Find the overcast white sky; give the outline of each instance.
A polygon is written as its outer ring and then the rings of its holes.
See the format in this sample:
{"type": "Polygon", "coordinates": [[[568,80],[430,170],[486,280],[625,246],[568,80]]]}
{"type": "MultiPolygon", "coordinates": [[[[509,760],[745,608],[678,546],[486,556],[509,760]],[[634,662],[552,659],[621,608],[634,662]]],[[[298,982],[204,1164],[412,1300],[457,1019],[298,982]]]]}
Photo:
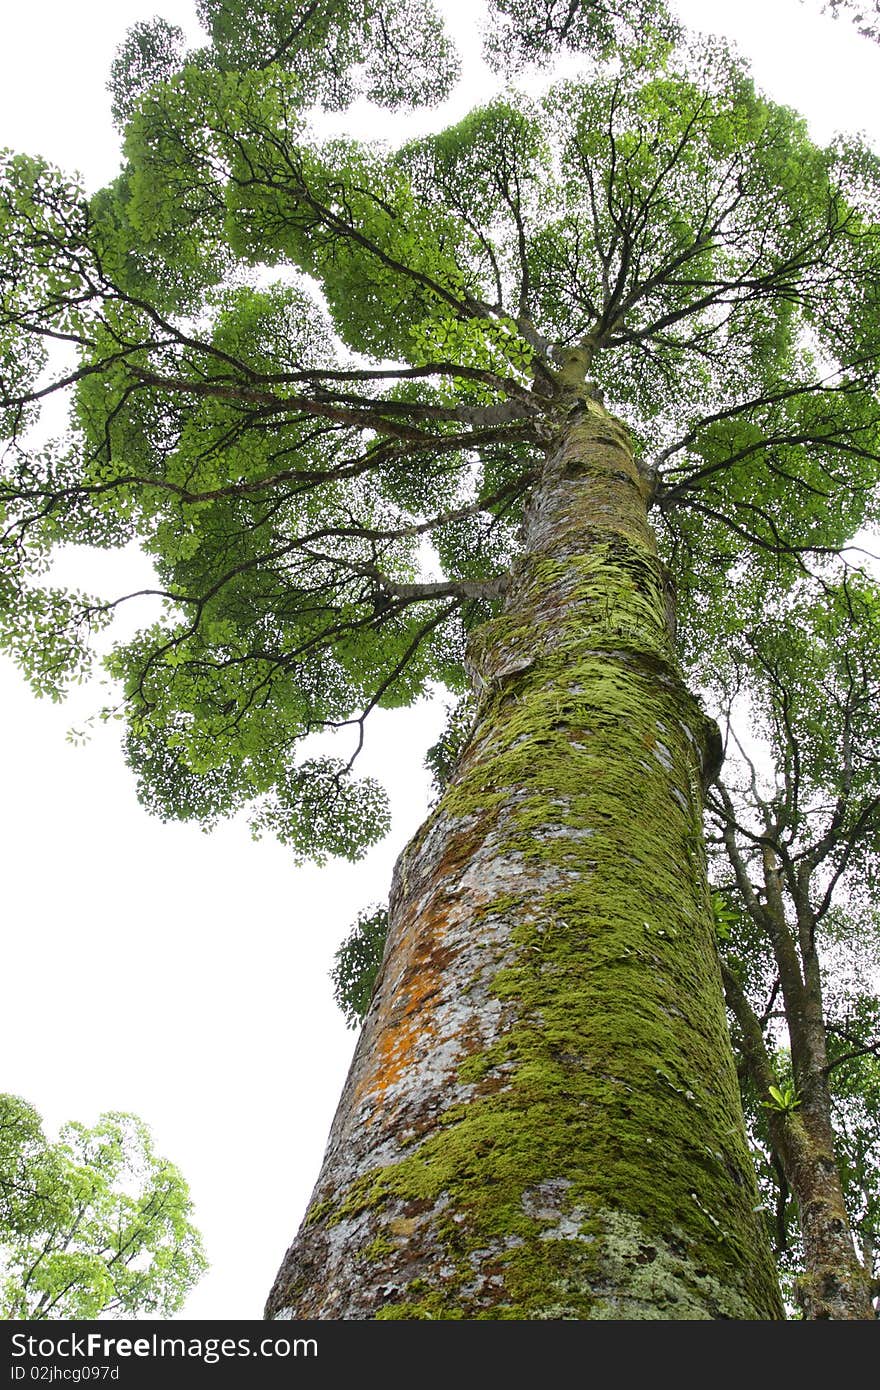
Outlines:
{"type": "MultiPolygon", "coordinates": [[[[362,769],[382,776],[393,793],[394,831],[362,864],[298,869],[274,842],[253,843],[245,824],[226,824],[208,837],[194,827],[160,824],[142,812],[117,745],[116,727],[101,729],[85,748],[67,743],[66,730],[103,701],[99,690],[81,689],[66,707],[37,702],[12,666],[0,662],[0,842],[3,858],[3,959],[7,972],[0,1016],[0,1090],[22,1094],[40,1110],[52,1132],[69,1117],[91,1124],[104,1109],[133,1110],[150,1124],[160,1151],[181,1165],[191,1187],[213,1268],[190,1298],[183,1316],[257,1319],[275,1272],[309,1198],[354,1041],[332,1001],[328,973],[336,947],[361,906],[385,899],[395,856],[424,815],[429,790],[421,759],[441,720],[438,711],[375,714],[362,769]]],[[[0,19],[0,145],[44,154],[98,186],[114,174],[117,155],[104,84],[115,47],[130,24],[155,13],[192,27],[194,6],[181,0],[29,0],[0,19]]],[[[817,16],[818,0],[677,1],[687,23],[732,36],[753,60],[760,86],[808,115],[814,137],[826,141],[836,129],[864,129],[880,139],[880,48],[858,38],[849,25],[817,16]]],[[[482,97],[480,68],[471,64],[454,116],[482,97]]],[[[472,13],[468,0],[447,0],[445,8],[459,20],[472,13]]],[[[95,583],[78,560],[80,583],[95,583]]],[[[363,136],[364,113],[350,127],[363,136]]]]}

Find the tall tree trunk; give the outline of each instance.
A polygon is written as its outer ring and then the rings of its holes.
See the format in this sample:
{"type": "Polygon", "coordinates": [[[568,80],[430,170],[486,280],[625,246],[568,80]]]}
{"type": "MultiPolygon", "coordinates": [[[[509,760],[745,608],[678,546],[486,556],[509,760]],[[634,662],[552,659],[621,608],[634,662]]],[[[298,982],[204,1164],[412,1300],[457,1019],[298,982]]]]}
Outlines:
{"type": "Polygon", "coordinates": [[[846,1208],[833,1141],[833,1133],[828,1116],[794,1113],[787,1126],[787,1147],[782,1152],[790,1187],[796,1199],[803,1242],[805,1272],[797,1281],[797,1294],[806,1319],[873,1320],[876,1315],[872,1303],[870,1272],[859,1261],[846,1208]]]}
{"type": "Polygon", "coordinates": [[[571,397],[525,519],[525,554],[514,567],[503,613],[476,632],[470,655],[481,700],[478,719],[453,781],[395,868],[386,954],[309,1209],[270,1294],[267,1315],[299,1318],[758,1319],[782,1317],[773,1264],[760,1220],[723,1008],[702,844],[701,772],[718,733],[681,683],[670,635],[667,585],[647,517],[650,488],[634,462],[626,431],[582,390],[571,397]]]}
{"type": "Polygon", "coordinates": [[[781,874],[774,849],[765,843],[763,858],[766,908],[785,1004],[794,1079],[801,1104],[791,1115],[778,1117],[771,1133],[784,1166],[788,1183],[796,1200],[804,1250],[805,1272],[798,1281],[797,1292],[806,1319],[873,1320],[869,1272],[860,1264],[850,1226],[834,1144],[831,1097],[827,1079],[827,1052],[821,976],[815,945],[817,924],[809,904],[809,880],[805,877],[797,897],[797,946],[786,917],[781,874]]]}
{"type": "MultiPolygon", "coordinates": [[[[768,1108],[767,1121],[773,1149],[789,1190],[795,1198],[803,1243],[805,1272],[798,1280],[796,1291],[805,1319],[863,1320],[875,1318],[869,1269],[859,1261],[847,1213],[839,1168],[835,1154],[830,1095],[824,1070],[825,1054],[824,1023],[818,1033],[804,1026],[803,987],[789,978],[786,1001],[795,1078],[807,1100],[793,1110],[768,1108]]],[[[725,967],[724,980],[728,1003],[739,1024],[742,1056],[758,1095],[770,1095],[770,1087],[779,1083],[760,1023],[734,973],[725,967]]],[[[768,920],[774,921],[773,935],[781,976],[785,976],[791,957],[781,943],[791,940],[781,903],[771,888],[766,891],[768,920]]]]}
{"type": "Polygon", "coordinates": [[[792,1038],[792,1063],[803,1106],[796,1117],[800,1120],[807,1143],[804,1152],[798,1150],[789,1181],[797,1201],[804,1245],[806,1273],[799,1282],[799,1295],[806,1318],[874,1320],[870,1273],[859,1260],[846,1208],[840,1170],[837,1159],[828,1072],[827,1042],[820,962],[815,947],[817,923],[810,907],[806,879],[801,901],[798,905],[798,935],[803,966],[803,1017],[798,1021],[802,1044],[796,1053],[792,1038]]]}

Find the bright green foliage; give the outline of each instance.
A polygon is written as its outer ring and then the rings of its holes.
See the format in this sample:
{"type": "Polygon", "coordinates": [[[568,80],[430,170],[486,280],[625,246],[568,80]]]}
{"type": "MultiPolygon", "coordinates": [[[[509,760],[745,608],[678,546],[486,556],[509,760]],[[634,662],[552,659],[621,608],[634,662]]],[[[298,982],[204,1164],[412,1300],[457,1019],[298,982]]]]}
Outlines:
{"type": "Polygon", "coordinates": [[[880,1199],[880,979],[880,926],[875,905],[880,855],[880,595],[876,584],[860,574],[827,568],[818,583],[803,581],[757,624],[749,613],[728,619],[728,647],[705,672],[732,730],[724,785],[709,797],[718,837],[716,924],[741,1066],[745,1107],[755,1141],[759,1175],[782,1269],[792,1274],[804,1266],[795,1203],[762,1109],[791,1114],[804,1104],[833,1130],[838,1171],[852,1229],[863,1246],[868,1272],[878,1273],[874,1236],[880,1199]],[[775,1085],[756,1085],[754,1050],[744,1032],[749,1018],[761,1034],[775,1085]],[[776,883],[783,916],[768,917],[765,905],[776,883]],[[748,723],[750,738],[738,745],[734,731],[748,723]]]}
{"type": "Polygon", "coordinates": [[[0,1098],[0,1316],[19,1319],[127,1317],[143,1314],[168,1318],[182,1306],[185,1297],[207,1267],[199,1234],[191,1222],[192,1206],[186,1184],[175,1166],[156,1156],[147,1127],[132,1115],[105,1114],[91,1130],[76,1122],[63,1126],[58,1142],[48,1143],[35,1110],[19,1097],[3,1094],[0,1098]]]}
{"type": "Polygon", "coordinates": [[[715,929],[717,940],[722,943],[730,940],[732,928],[738,923],[738,914],[736,910],[730,907],[722,893],[714,890],[711,894],[711,902],[715,929]]]}
{"type": "Polygon", "coordinates": [[[768,1089],[770,1100],[762,1103],[766,1108],[772,1108],[784,1113],[792,1112],[799,1107],[801,1103],[793,1087],[789,1085],[781,1088],[772,1084],[768,1089]]]}
{"type": "Polygon", "coordinates": [[[458,700],[448,706],[445,726],[438,739],[426,753],[425,764],[431,773],[433,790],[436,798],[442,795],[473,729],[476,716],[476,703],[471,693],[467,692],[458,700]]]}
{"type": "Polygon", "coordinates": [[[311,98],[329,107],[345,107],[359,90],[375,102],[392,107],[405,103],[436,101],[446,94],[457,76],[457,61],[433,4],[418,0],[322,0],[306,5],[290,0],[265,0],[258,8],[237,0],[198,0],[199,19],[211,35],[213,55],[221,69],[261,69],[275,64],[296,75],[311,98]]]}
{"type": "MultiPolygon", "coordinates": [[[[143,94],[189,65],[226,73],[280,68],[296,77],[309,101],[330,109],[342,109],[358,94],[387,107],[436,102],[448,95],[460,70],[455,46],[433,5],[425,0],[312,0],[306,5],[286,0],[264,0],[258,7],[239,0],[197,0],[197,14],[207,38],[206,46],[187,52],[183,32],[160,18],[133,25],[114,62],[110,83],[114,118],[123,129],[143,94]]],[[[638,42],[647,50],[667,44],[677,31],[662,0],[637,0],[621,14],[619,5],[605,0],[488,0],[484,39],[485,56],[493,66],[508,73],[531,62],[546,63],[561,51],[609,54],[616,44],[638,42]]]]}
{"type": "Polygon", "coordinates": [[[153,86],[170,78],[185,62],[185,36],[182,29],[157,16],[152,21],[136,23],[129,31],[115,58],[108,86],[112,95],[112,112],[115,124],[122,130],[132,115],[140,98],[153,86]]]}
{"type": "Polygon", "coordinates": [[[880,591],[875,583],[857,572],[847,574],[838,582],[804,583],[791,590],[785,605],[755,625],[750,614],[728,619],[729,645],[716,659],[714,673],[707,672],[726,708],[747,695],[752,734],[766,741],[775,773],[775,786],[743,788],[740,795],[749,801],[753,822],[767,832],[773,827],[774,841],[792,863],[811,873],[815,907],[821,916],[831,909],[837,887],[849,888],[852,901],[866,901],[876,890],[880,868],[880,768],[876,754],[880,736],[880,591]]]}
{"type": "Polygon", "coordinates": [[[307,5],[291,0],[263,0],[259,6],[239,0],[197,0],[197,14],[208,40],[205,47],[186,53],[182,31],[159,18],[133,26],[117,56],[110,79],[114,117],[123,128],[143,95],[187,65],[220,73],[280,70],[294,77],[309,103],[316,102],[329,109],[340,109],[360,94],[385,106],[435,102],[447,95],[458,74],[457,56],[431,0],[312,0],[307,5]]]}
{"type": "MultiPolygon", "coordinates": [[[[677,582],[681,652],[693,660],[716,649],[729,612],[759,614],[770,592],[790,584],[804,556],[836,549],[877,511],[880,250],[877,158],[852,142],[819,151],[796,115],[762,97],[722,45],[675,53],[658,69],[639,51],[531,102],[510,92],[447,129],[393,149],[316,136],[306,120],[307,93],[282,34],[296,8],[264,4],[246,30],[242,7],[211,6],[214,45],[206,57],[184,56],[167,26],[133,37],[122,60],[141,94],[126,125],[124,169],[114,184],[91,199],[40,161],[9,158],[2,168],[3,261],[0,267],[1,406],[11,439],[2,464],[4,637],[39,688],[54,693],[85,666],[91,632],[112,614],[108,604],[41,589],[52,548],[73,541],[113,548],[136,538],[155,564],[153,623],[110,655],[143,799],[158,814],[210,820],[253,802],[256,827],[274,829],[301,854],[360,853],[386,826],[375,785],[350,781],[370,709],[410,704],[439,682],[462,692],[467,635],[496,610],[519,542],[523,503],[563,416],[567,370],[593,378],[642,449],[665,559],[677,582]],[[71,377],[75,386],[69,438],[37,450],[22,430],[44,394],[71,377]],[[76,345],[76,361],[39,386],[43,346],[60,333],[76,345]],[[304,796],[308,735],[348,730],[313,759],[315,795],[304,796]]],[[[321,49],[302,34],[296,51],[306,63],[321,49]]]]}
{"type": "Polygon", "coordinates": [[[360,1025],[368,1009],[382,958],[388,927],[387,908],[377,905],[364,910],[358,916],[349,935],[336,952],[334,966],[331,972],[335,999],[343,1013],[349,1026],[355,1028],[360,1025]]]}
{"type": "Polygon", "coordinates": [[[611,53],[616,45],[667,43],[677,31],[662,0],[632,0],[624,5],[606,0],[490,0],[485,45],[486,56],[494,67],[509,73],[528,63],[547,63],[561,52],[611,53]]]}

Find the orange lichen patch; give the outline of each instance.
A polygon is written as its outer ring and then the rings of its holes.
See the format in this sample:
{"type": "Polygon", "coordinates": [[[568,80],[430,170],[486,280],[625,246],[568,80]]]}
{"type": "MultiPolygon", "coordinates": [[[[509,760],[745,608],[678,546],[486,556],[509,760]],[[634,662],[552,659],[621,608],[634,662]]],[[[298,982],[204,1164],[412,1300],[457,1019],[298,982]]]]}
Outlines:
{"type": "MultiPolygon", "coordinates": [[[[436,1031],[432,1005],[436,1000],[439,986],[438,975],[426,960],[419,973],[418,963],[415,958],[408,973],[414,976],[412,988],[404,997],[403,1002],[399,993],[388,1009],[389,1019],[380,1021],[380,1033],[371,1071],[362,1080],[358,1090],[363,1096],[370,1095],[378,1102],[382,1100],[387,1092],[413,1065],[419,1041],[427,1041],[436,1031]]],[[[371,1122],[378,1112],[378,1108],[374,1108],[370,1116],[371,1122]]]]}
{"type": "MultiPolygon", "coordinates": [[[[380,1013],[378,1021],[379,1036],[371,1070],[362,1079],[358,1089],[358,1099],[371,1097],[377,1102],[382,1101],[391,1087],[413,1068],[417,1055],[436,1041],[438,1030],[436,1007],[441,997],[441,979],[455,953],[441,946],[444,922],[438,915],[426,917],[402,930],[388,964],[392,976],[400,975],[399,985],[380,1013]]],[[[380,1110],[376,1105],[369,1116],[371,1121],[380,1110]]]]}
{"type": "Polygon", "coordinates": [[[379,991],[370,1025],[375,1041],[366,1066],[356,1082],[355,1103],[363,1104],[371,1122],[390,1109],[406,1109],[406,1130],[417,1129],[424,1086],[413,1081],[421,1072],[447,1068],[454,1075],[458,1060],[486,1045],[478,1020],[472,1021],[471,1036],[464,1038],[459,1004],[463,982],[455,979],[456,965],[460,965],[463,942],[470,936],[473,916],[498,893],[488,877],[473,874],[474,853],[487,845],[495,817],[485,811],[476,818],[446,817],[435,826],[434,851],[428,852],[423,871],[407,878],[400,896],[392,902],[392,932],[383,968],[384,988],[379,991]]]}
{"type": "MultiPolygon", "coordinates": [[[[397,1027],[390,1025],[384,1031],[378,1047],[374,1070],[364,1083],[364,1091],[370,1093],[377,1102],[381,1101],[387,1092],[411,1066],[418,1038],[424,1037],[427,1030],[425,1018],[415,1019],[410,1017],[403,1020],[397,1027]]],[[[379,1111],[374,1108],[370,1113],[368,1122],[372,1124],[379,1111]]]]}

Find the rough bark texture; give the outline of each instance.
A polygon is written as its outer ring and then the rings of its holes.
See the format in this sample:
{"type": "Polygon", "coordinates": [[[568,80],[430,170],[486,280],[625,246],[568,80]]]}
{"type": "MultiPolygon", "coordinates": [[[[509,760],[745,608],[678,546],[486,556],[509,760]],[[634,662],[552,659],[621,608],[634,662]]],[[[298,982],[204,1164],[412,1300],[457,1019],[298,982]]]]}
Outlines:
{"type": "Polygon", "coordinates": [[[789,1185],[797,1201],[804,1248],[805,1274],[798,1280],[798,1296],[806,1319],[873,1320],[876,1315],[872,1304],[870,1275],[858,1259],[847,1213],[827,1117],[796,1114],[788,1119],[784,1162],[789,1185]]]}
{"type": "MultiPolygon", "coordinates": [[[[821,976],[814,944],[817,924],[809,904],[809,884],[805,879],[798,897],[798,945],[787,920],[777,857],[769,845],[763,847],[764,905],[753,899],[755,918],[772,939],[785,1004],[793,1071],[800,1106],[792,1111],[768,1111],[771,1139],[797,1206],[804,1251],[805,1273],[798,1279],[797,1292],[805,1319],[874,1320],[869,1271],[859,1260],[845,1204],[839,1166],[835,1155],[831,1100],[827,1079],[827,1056],[821,976]]],[[[734,976],[724,978],[728,1001],[740,1026],[746,1063],[760,1094],[768,1094],[776,1079],[760,1026],[734,976]]]]}
{"type": "Polygon", "coordinates": [[[481,700],[478,720],[448,791],[397,864],[390,904],[390,931],[382,970],[340,1104],[312,1202],[268,1301],[267,1315],[293,1318],[758,1319],[782,1317],[773,1264],[761,1224],[725,1022],[702,845],[701,778],[718,734],[683,685],[672,654],[666,580],[647,519],[649,486],[636,468],[624,429],[599,406],[582,397],[565,419],[529,507],[524,556],[514,567],[503,613],[476,633],[470,656],[481,700]]]}
{"type": "MultiPolygon", "coordinates": [[[[869,1265],[860,1263],[853,1239],[834,1150],[830,1103],[822,1065],[815,1069],[825,1092],[824,1104],[817,1092],[821,1087],[811,1086],[811,1105],[789,1111],[768,1109],[768,1125],[774,1150],[788,1189],[795,1196],[804,1247],[805,1274],[798,1280],[797,1293],[806,1319],[874,1320],[869,1265]]],[[[760,1094],[767,1095],[778,1080],[765,1044],[762,1027],[734,974],[725,969],[724,979],[728,1004],[739,1023],[741,1049],[753,1083],[760,1094]]],[[[807,1068],[803,1066],[794,1069],[802,1082],[807,1068]]],[[[824,1035],[820,1052],[824,1058],[824,1035]]]]}
{"type": "MultiPolygon", "coordinates": [[[[874,1320],[870,1274],[858,1258],[846,1208],[839,1167],[835,1153],[831,1097],[827,1079],[827,1050],[821,976],[815,945],[817,924],[809,904],[807,887],[798,906],[798,934],[803,970],[803,981],[790,1034],[795,1081],[803,1103],[788,1125],[788,1181],[797,1201],[804,1251],[806,1274],[799,1279],[798,1294],[806,1319],[874,1320]]],[[[781,901],[774,903],[775,910],[784,912],[781,901]]]]}

